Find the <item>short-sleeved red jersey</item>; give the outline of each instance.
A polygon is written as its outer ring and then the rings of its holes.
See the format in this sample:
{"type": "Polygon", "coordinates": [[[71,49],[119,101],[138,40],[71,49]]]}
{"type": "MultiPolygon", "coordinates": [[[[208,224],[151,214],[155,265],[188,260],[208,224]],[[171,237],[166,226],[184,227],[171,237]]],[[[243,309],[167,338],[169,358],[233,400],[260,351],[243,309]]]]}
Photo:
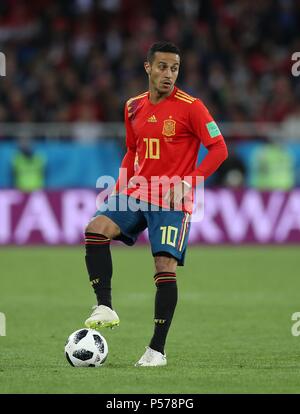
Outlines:
{"type": "MultiPolygon", "coordinates": [[[[224,139],[206,107],[200,100],[189,95],[175,86],[172,93],[158,104],[151,103],[149,99],[149,91],[128,100],[125,107],[126,145],[129,150],[135,153],[134,170],[135,179],[142,176],[150,183],[152,179],[152,191],[155,186],[155,177],[167,176],[169,178],[176,176],[183,178],[189,176],[198,176],[197,163],[198,154],[201,143],[206,147],[224,139]]],[[[165,206],[162,196],[152,199],[151,186],[145,187],[141,184],[137,193],[137,187],[125,188],[123,192],[134,197],[138,196],[142,200],[165,206]]]]}

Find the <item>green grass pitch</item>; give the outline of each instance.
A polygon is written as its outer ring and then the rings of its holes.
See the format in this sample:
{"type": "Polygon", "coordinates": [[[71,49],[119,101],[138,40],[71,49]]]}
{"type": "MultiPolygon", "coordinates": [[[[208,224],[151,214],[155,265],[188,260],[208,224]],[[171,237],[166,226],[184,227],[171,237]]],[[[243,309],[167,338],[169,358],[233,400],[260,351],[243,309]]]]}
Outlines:
{"type": "Polygon", "coordinates": [[[133,365],[143,352],[152,334],[153,322],[153,301],[155,290],[153,279],[153,261],[148,247],[113,247],[114,272],[113,285],[113,302],[121,320],[120,328],[102,331],[109,344],[109,357],[102,368],[72,368],[64,357],[64,344],[69,334],[81,327],[95,301],[84,266],[84,248],[49,247],[45,248],[0,248],[0,311],[6,314],[6,336],[0,337],[0,393],[128,393],[132,394],[147,393],[300,393],[300,338],[291,335],[291,315],[300,309],[299,247],[193,247],[188,250],[185,267],[178,270],[179,301],[167,343],[168,366],[155,368],[137,368],[133,365]]]}

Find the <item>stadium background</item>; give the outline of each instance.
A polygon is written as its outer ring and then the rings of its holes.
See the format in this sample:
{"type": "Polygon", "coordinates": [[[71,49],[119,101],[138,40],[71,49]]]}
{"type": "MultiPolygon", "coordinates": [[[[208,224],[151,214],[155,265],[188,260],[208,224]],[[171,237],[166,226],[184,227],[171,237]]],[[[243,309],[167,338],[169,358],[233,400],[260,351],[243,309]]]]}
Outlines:
{"type": "MultiPolygon", "coordinates": [[[[0,77],[0,241],[1,272],[0,309],[7,317],[6,337],[0,337],[1,359],[0,392],[176,392],[299,392],[298,339],[291,335],[291,315],[299,310],[297,270],[299,266],[300,215],[300,77],[292,76],[292,54],[300,49],[300,3],[286,0],[237,1],[157,0],[106,0],[32,1],[2,0],[0,6],[0,50],[6,56],[6,76],[0,77]],[[140,353],[151,330],[153,288],[151,256],[148,247],[127,248],[115,245],[114,254],[115,271],[114,282],[116,308],[120,309],[124,328],[105,334],[111,344],[110,358],[95,382],[94,373],[71,373],[60,353],[66,336],[81,325],[93,300],[85,274],[81,232],[95,209],[96,181],[102,174],[116,177],[124,151],[123,107],[127,99],[148,89],[143,66],[147,49],[153,42],[162,39],[172,41],[182,50],[182,61],[178,83],[183,90],[203,100],[218,123],[229,147],[229,157],[220,170],[206,182],[204,221],[193,224],[186,268],[180,271],[182,296],[170,338],[170,364],[163,374],[136,374],[130,364],[140,353]],[[190,344],[190,353],[184,352],[185,344],[179,341],[182,335],[190,344]],[[30,154],[31,165],[22,162],[23,154],[30,154]],[[20,347],[15,349],[16,338],[21,332],[20,347]],[[41,379],[38,385],[32,376],[38,372],[41,379]],[[135,323],[132,315],[142,315],[135,323]],[[135,273],[131,271],[132,263],[136,264],[135,273]],[[123,350],[124,341],[130,349],[123,350]]],[[[203,149],[199,155],[199,162],[205,154],[203,149]]],[[[147,241],[146,232],[140,242],[147,241]]]]}

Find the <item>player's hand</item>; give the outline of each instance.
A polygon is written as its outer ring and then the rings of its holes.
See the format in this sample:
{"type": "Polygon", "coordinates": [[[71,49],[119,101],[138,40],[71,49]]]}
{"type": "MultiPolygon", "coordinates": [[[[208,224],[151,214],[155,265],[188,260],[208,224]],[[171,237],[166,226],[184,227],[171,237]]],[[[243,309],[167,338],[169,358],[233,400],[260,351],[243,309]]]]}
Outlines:
{"type": "Polygon", "coordinates": [[[181,210],[182,205],[182,201],[183,201],[185,196],[190,192],[191,188],[189,185],[184,182],[181,181],[168,190],[164,197],[164,199],[171,209],[178,208],[181,210]]]}

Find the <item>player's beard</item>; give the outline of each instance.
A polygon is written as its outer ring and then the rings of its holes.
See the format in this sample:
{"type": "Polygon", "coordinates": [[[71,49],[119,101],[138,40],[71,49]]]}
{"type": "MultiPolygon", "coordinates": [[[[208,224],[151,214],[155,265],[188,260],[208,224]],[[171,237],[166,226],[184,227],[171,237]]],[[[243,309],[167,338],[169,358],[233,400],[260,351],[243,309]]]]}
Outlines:
{"type": "Polygon", "coordinates": [[[171,94],[172,91],[174,86],[173,83],[166,84],[165,85],[163,81],[160,81],[158,84],[157,89],[156,87],[157,92],[161,95],[167,95],[171,94]]]}
{"type": "Polygon", "coordinates": [[[170,84],[162,84],[162,89],[163,93],[169,93],[171,92],[173,88],[173,84],[172,83],[170,84]]]}
{"type": "Polygon", "coordinates": [[[164,81],[160,79],[159,80],[151,79],[151,71],[149,74],[149,80],[150,88],[156,92],[159,96],[169,96],[172,92],[174,87],[174,83],[172,82],[167,86],[168,85],[164,85],[164,81]]]}

